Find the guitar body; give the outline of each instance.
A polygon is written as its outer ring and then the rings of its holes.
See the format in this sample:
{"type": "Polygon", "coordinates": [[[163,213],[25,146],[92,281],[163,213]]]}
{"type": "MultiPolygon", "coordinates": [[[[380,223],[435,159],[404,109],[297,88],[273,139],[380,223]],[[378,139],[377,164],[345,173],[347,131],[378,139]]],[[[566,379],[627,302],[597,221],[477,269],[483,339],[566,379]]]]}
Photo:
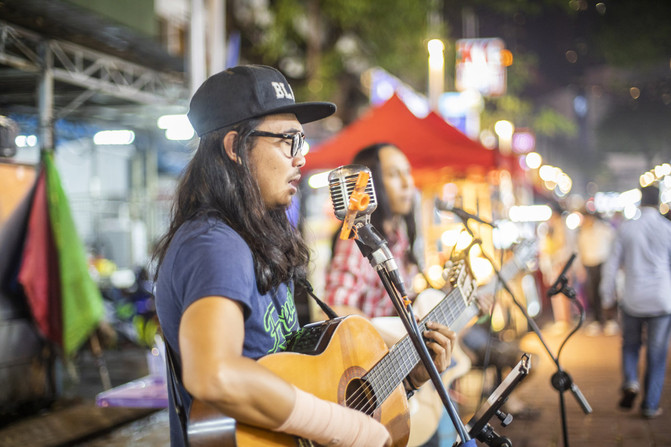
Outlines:
{"type": "MultiPolygon", "coordinates": [[[[359,409],[370,414],[387,427],[396,446],[407,446],[410,427],[406,395],[401,383],[382,403],[362,377],[386,355],[389,351],[383,340],[369,321],[359,316],[349,316],[319,323],[320,339],[308,348],[309,352],[281,352],[260,358],[258,362],[297,387],[322,399],[359,409]],[[363,392],[367,395],[364,404],[352,404],[350,400],[354,394],[363,392]]],[[[207,404],[194,400],[189,417],[189,444],[193,446],[289,446],[312,445],[308,442],[291,436],[235,422],[207,404]]]]}

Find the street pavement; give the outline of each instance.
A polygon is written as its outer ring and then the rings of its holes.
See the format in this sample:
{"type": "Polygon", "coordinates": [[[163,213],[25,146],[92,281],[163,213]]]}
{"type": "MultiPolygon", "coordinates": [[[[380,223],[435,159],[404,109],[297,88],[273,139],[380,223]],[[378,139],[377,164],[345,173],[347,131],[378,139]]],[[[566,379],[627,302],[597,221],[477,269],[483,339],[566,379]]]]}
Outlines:
{"type": "MultiPolygon", "coordinates": [[[[566,425],[568,436],[564,440],[559,391],[551,384],[551,378],[558,368],[546,352],[535,334],[529,334],[524,337],[521,344],[523,350],[535,353],[532,360],[535,371],[517,389],[518,396],[530,406],[538,410],[536,417],[518,418],[505,428],[494,428],[498,433],[512,439],[514,447],[540,447],[563,446],[581,447],[604,446],[629,447],[653,446],[658,447],[671,446],[671,383],[667,378],[660,406],[666,409],[666,413],[657,419],[643,419],[640,414],[640,395],[630,411],[621,411],[617,404],[620,398],[621,375],[620,370],[620,353],[621,339],[619,335],[605,335],[589,336],[585,330],[580,330],[568,340],[559,357],[559,364],[572,378],[594,411],[586,415],[571,391],[563,392],[566,425]]],[[[543,338],[555,356],[567,333],[549,330],[543,332],[543,338]]]]}
{"type": "MultiPolygon", "coordinates": [[[[528,410],[506,427],[502,427],[496,418],[491,421],[492,428],[500,435],[511,439],[513,447],[660,447],[671,446],[671,383],[667,377],[661,404],[666,411],[659,419],[643,419],[639,412],[640,396],[632,410],[626,412],[618,409],[620,379],[620,335],[602,335],[590,336],[582,328],[566,344],[559,359],[560,364],[578,386],[593,410],[591,414],[585,414],[570,391],[563,393],[565,408],[565,421],[568,437],[564,438],[559,392],[551,385],[551,377],[557,371],[556,366],[535,334],[529,333],[521,339],[521,349],[531,354],[532,373],[514,391],[514,396],[526,404],[528,410]]],[[[89,391],[75,403],[23,419],[0,428],[0,446],[16,447],[67,446],[109,447],[124,446],[165,446],[169,444],[167,410],[120,408],[99,408],[95,406],[95,395],[90,392],[101,384],[90,364],[88,372],[89,391]]],[[[124,371],[130,380],[144,376],[147,372],[140,359],[145,355],[135,350],[128,350],[134,356],[131,362],[124,360],[124,353],[106,354],[113,379],[124,371]]],[[[455,391],[466,420],[468,408],[474,408],[473,402],[467,402],[467,384],[474,382],[465,377],[455,382],[455,391]]],[[[568,332],[549,328],[541,334],[554,356],[568,332]]],[[[479,373],[472,370],[470,377],[479,373]]]]}

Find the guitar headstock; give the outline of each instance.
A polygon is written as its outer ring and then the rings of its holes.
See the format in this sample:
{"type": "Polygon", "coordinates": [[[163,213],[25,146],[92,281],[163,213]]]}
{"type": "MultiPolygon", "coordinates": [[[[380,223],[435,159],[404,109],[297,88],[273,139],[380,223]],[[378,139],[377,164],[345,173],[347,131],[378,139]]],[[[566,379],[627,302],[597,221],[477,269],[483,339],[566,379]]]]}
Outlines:
{"type": "Polygon", "coordinates": [[[452,288],[457,289],[461,292],[461,296],[468,305],[474,297],[474,293],[477,287],[477,282],[465,257],[458,257],[457,259],[448,261],[445,266],[445,278],[452,288]]]}

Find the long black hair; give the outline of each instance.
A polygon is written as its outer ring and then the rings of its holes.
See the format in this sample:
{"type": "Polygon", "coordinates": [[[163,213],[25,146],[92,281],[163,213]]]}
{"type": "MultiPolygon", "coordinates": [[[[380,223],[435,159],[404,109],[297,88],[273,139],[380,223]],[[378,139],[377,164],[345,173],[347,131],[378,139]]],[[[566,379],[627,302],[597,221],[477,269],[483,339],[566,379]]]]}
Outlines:
{"type": "MultiPolygon", "coordinates": [[[[388,241],[394,236],[387,233],[385,222],[390,220],[394,217],[388,195],[384,186],[383,177],[379,154],[380,150],[385,147],[392,147],[400,150],[393,144],[385,142],[380,142],[365,147],[358,152],[351,163],[366,166],[370,169],[376,197],[377,201],[377,206],[371,217],[371,223],[388,241]]],[[[406,260],[414,264],[418,264],[417,259],[414,253],[414,245],[417,235],[417,230],[416,226],[414,204],[411,211],[403,217],[406,228],[409,241],[409,249],[406,255],[406,260]]],[[[332,248],[334,248],[339,232],[333,238],[332,248]]]]}
{"type": "Polygon", "coordinates": [[[226,223],[246,241],[253,254],[257,285],[260,292],[265,293],[283,282],[306,279],[309,259],[309,250],[298,231],[290,224],[284,207],[268,208],[263,202],[258,185],[250,170],[248,153],[254,149],[253,140],[249,134],[261,123],[261,119],[252,119],[235,125],[211,132],[202,136],[198,148],[178,184],[172,209],[172,215],[168,232],[159,240],[154,256],[157,261],[157,274],[172,239],[182,224],[189,220],[200,217],[213,217],[226,223]],[[226,153],[223,142],[225,136],[230,130],[238,133],[233,146],[239,161],[233,161],[226,153]]]}

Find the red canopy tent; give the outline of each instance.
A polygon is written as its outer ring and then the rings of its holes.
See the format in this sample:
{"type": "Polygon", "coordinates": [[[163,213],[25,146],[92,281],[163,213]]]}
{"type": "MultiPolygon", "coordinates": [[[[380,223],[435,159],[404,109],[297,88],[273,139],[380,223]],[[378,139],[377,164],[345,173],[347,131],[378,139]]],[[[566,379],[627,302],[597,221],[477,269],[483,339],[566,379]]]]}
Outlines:
{"type": "Polygon", "coordinates": [[[497,152],[489,150],[472,140],[450,125],[441,117],[432,111],[425,119],[417,118],[395,94],[383,105],[372,108],[359,119],[331,138],[311,150],[306,160],[305,168],[309,170],[330,169],[350,163],[357,152],[367,145],[379,142],[389,142],[400,148],[407,156],[415,173],[416,181],[432,171],[447,170],[453,172],[476,170],[487,171],[497,167],[497,152]]]}

